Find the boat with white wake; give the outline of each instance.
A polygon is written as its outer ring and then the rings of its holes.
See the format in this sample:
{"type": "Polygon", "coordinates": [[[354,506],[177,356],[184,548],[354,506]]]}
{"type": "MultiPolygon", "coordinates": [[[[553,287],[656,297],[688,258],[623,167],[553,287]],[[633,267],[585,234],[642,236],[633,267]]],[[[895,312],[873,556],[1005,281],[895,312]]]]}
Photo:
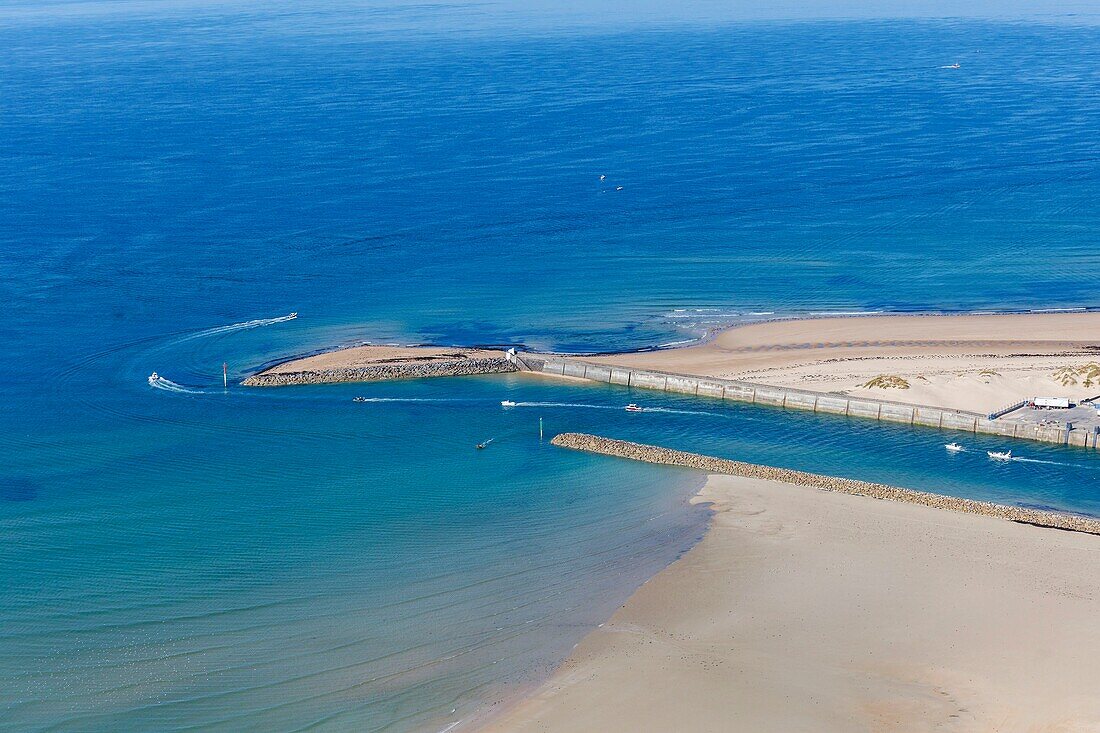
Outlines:
{"type": "Polygon", "coordinates": [[[1012,459],[1012,454],[1011,450],[1002,452],[992,451],[987,451],[987,454],[990,459],[997,460],[1007,461],[1012,459]]]}
{"type": "Polygon", "coordinates": [[[514,407],[518,404],[516,402],[508,400],[504,400],[500,402],[501,406],[506,408],[510,407],[514,407]]]}
{"type": "Polygon", "coordinates": [[[955,442],[952,442],[944,446],[947,451],[952,452],[960,452],[965,450],[963,446],[955,442]]]}
{"type": "Polygon", "coordinates": [[[629,403],[624,409],[630,412],[643,412],[644,408],[635,403],[629,403]]]}

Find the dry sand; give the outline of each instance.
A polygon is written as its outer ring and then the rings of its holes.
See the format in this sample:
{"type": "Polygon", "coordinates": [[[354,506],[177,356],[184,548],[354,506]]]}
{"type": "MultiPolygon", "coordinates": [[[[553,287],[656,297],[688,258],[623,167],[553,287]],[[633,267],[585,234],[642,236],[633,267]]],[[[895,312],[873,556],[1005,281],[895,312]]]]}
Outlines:
{"type": "Polygon", "coordinates": [[[1100,732],[1100,537],[1021,525],[1002,520],[746,478],[710,477],[698,500],[714,502],[716,512],[711,529],[699,545],[643,586],[611,620],[584,640],[548,683],[486,728],[492,732],[740,731],[758,733],[888,731],[1100,732]]]}
{"type": "Polygon", "coordinates": [[[371,345],[340,349],[281,363],[266,370],[261,374],[271,374],[339,369],[413,363],[427,363],[435,361],[450,361],[457,358],[478,359],[504,358],[504,351],[476,349],[455,347],[435,347],[375,346],[371,345]]]}
{"type": "Polygon", "coordinates": [[[1065,385],[1053,378],[1057,368],[1100,362],[1100,313],[1050,314],[945,316],[892,316],[778,321],[728,329],[706,343],[684,348],[645,353],[602,356],[594,361],[696,375],[747,380],[768,384],[888,399],[903,402],[985,413],[1026,397],[1063,396],[1078,399],[1100,395],[1100,383],[1065,385]],[[861,388],[877,375],[896,375],[909,382],[909,389],[861,388]]]}

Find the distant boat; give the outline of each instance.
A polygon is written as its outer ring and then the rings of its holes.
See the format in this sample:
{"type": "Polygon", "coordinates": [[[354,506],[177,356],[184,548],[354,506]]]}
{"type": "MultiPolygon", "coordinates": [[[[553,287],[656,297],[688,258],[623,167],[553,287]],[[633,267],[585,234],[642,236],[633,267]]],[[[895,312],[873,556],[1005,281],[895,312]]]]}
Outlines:
{"type": "Polygon", "coordinates": [[[292,319],[297,318],[298,314],[298,312],[291,312],[287,317],[288,319],[292,319]]]}
{"type": "Polygon", "coordinates": [[[508,400],[504,400],[500,403],[502,407],[514,407],[518,404],[516,402],[508,400]]]}
{"type": "Polygon", "coordinates": [[[360,396],[358,396],[353,398],[354,403],[355,402],[367,402],[367,398],[360,396]]]}
{"type": "Polygon", "coordinates": [[[965,450],[964,447],[957,443],[953,442],[944,446],[946,450],[953,452],[959,452],[965,450]]]}
{"type": "Polygon", "coordinates": [[[154,371],[148,378],[149,385],[154,385],[160,378],[157,372],[154,371]]]}
{"type": "Polygon", "coordinates": [[[619,185],[621,186],[616,186],[615,190],[618,191],[619,191],[623,190],[623,186],[619,185]]]}
{"type": "Polygon", "coordinates": [[[477,450],[484,450],[494,439],[490,439],[476,445],[477,450]]]}
{"type": "Polygon", "coordinates": [[[941,66],[942,69],[960,69],[960,65],[957,61],[955,64],[949,65],[941,66]]]}
{"type": "Polygon", "coordinates": [[[626,411],[633,412],[641,412],[645,409],[634,403],[629,403],[625,408],[626,411]]]}
{"type": "Polygon", "coordinates": [[[1003,452],[987,451],[987,453],[990,459],[1007,461],[1012,459],[1012,455],[1011,450],[1003,452]]]}
{"type": "Polygon", "coordinates": [[[606,175],[602,174],[601,174],[599,178],[600,181],[604,181],[606,179],[606,175]]]}

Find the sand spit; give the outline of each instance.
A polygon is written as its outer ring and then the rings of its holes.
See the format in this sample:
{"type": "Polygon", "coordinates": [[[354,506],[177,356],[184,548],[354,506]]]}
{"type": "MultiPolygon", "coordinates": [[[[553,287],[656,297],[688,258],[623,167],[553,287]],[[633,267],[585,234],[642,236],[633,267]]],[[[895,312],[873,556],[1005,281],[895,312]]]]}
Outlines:
{"type": "Polygon", "coordinates": [[[243,386],[264,387],[349,382],[364,382],[433,377],[459,376],[511,372],[516,370],[502,351],[464,348],[424,347],[361,346],[333,351],[282,363],[249,377],[242,382],[243,386]]]}
{"type": "Polygon", "coordinates": [[[565,433],[555,436],[551,442],[558,446],[629,459],[692,468],[710,473],[761,479],[855,495],[923,505],[930,507],[993,517],[1039,526],[1100,535],[1100,520],[1081,516],[970,500],[900,488],[887,485],[748,463],[581,433],[565,433]]]}
{"type": "Polygon", "coordinates": [[[774,481],[712,475],[696,500],[712,503],[712,527],[697,546],[641,587],[608,622],[588,635],[546,684],[485,728],[493,733],[666,733],[670,731],[780,733],[832,733],[951,730],[957,733],[1094,733],[1100,729],[1100,626],[1100,592],[1100,537],[1074,532],[1052,532],[972,514],[940,511],[930,506],[866,498],[774,481]]]}

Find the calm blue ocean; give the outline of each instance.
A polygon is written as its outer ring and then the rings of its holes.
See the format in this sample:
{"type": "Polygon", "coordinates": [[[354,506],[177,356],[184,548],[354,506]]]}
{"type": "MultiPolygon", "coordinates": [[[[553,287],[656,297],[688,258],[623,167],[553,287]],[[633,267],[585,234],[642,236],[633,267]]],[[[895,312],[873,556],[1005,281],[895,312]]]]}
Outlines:
{"type": "MultiPolygon", "coordinates": [[[[573,351],[640,348],[693,339],[709,328],[780,314],[1100,308],[1100,27],[1092,15],[995,20],[732,22],[720,15],[617,14],[611,21],[547,4],[535,14],[497,5],[0,2],[0,430],[0,731],[439,731],[535,684],[584,634],[702,535],[706,512],[686,503],[701,481],[695,473],[572,454],[540,443],[537,431],[585,430],[756,461],[966,496],[1100,514],[1100,455],[1036,444],[1017,449],[1032,461],[993,465],[977,452],[946,456],[940,432],[650,394],[644,401],[665,411],[624,414],[630,391],[508,376],[251,392],[231,383],[267,361],[336,344],[363,342],[517,345],[573,351]],[[152,390],[145,377],[156,369],[180,389],[152,390]],[[505,412],[502,398],[531,403],[505,412]]],[[[1002,445],[975,437],[975,450],[1002,445]]]]}

